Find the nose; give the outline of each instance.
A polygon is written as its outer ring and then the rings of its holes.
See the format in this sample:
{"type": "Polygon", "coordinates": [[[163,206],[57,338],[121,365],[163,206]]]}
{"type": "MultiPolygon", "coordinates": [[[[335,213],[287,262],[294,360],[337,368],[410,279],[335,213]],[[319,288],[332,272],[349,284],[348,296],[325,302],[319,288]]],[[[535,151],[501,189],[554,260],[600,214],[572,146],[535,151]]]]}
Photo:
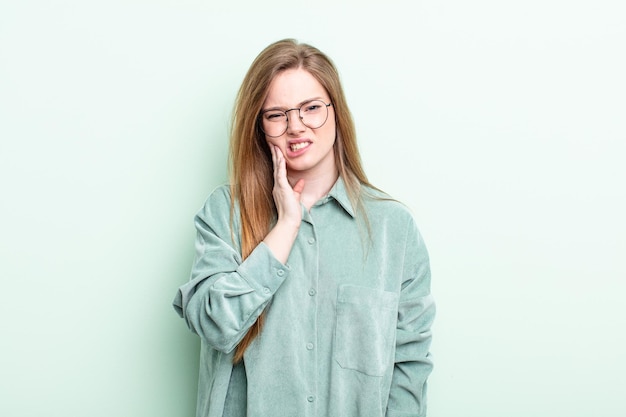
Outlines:
{"type": "Polygon", "coordinates": [[[301,120],[299,109],[291,109],[286,112],[287,116],[287,133],[293,133],[305,131],[306,127],[301,120]],[[296,112],[291,114],[288,113],[294,111],[296,112]]]}

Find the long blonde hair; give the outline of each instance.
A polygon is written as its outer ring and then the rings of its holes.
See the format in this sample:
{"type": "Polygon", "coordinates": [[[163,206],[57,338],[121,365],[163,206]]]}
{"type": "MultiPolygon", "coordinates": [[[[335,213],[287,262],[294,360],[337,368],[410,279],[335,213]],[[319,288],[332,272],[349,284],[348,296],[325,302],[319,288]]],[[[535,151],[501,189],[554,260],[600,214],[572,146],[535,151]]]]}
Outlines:
{"type": "MultiPolygon", "coordinates": [[[[267,95],[271,81],[282,71],[301,68],[312,74],[326,90],[333,105],[336,122],[336,139],[334,145],[335,163],[344,182],[350,199],[357,210],[361,209],[361,185],[370,185],[363,170],[356,140],[356,133],[352,117],[347,105],[336,66],[328,57],[316,48],[290,39],[284,39],[269,45],[256,57],[249,69],[237,94],[231,122],[229,168],[232,200],[231,219],[236,203],[240,208],[241,238],[241,255],[244,260],[266,236],[276,218],[276,209],[272,194],[273,182],[273,171],[270,151],[259,125],[259,115],[267,95]]],[[[264,321],[263,312],[238,345],[233,360],[236,364],[242,359],[246,349],[260,332],[264,321]]]]}

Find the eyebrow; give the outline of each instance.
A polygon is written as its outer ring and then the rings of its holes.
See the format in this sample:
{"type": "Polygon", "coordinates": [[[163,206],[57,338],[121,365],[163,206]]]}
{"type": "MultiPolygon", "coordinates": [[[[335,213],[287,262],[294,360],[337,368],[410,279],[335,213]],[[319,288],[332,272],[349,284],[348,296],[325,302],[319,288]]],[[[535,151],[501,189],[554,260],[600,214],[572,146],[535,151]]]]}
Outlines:
{"type": "MultiPolygon", "coordinates": [[[[312,97],[314,98],[309,98],[302,101],[298,103],[295,107],[291,107],[291,109],[299,108],[300,107],[304,104],[313,101],[317,100],[324,101],[323,97],[312,97]]],[[[289,109],[285,107],[274,106],[269,108],[261,109],[261,113],[273,110],[279,110],[283,111],[289,109]]]]}

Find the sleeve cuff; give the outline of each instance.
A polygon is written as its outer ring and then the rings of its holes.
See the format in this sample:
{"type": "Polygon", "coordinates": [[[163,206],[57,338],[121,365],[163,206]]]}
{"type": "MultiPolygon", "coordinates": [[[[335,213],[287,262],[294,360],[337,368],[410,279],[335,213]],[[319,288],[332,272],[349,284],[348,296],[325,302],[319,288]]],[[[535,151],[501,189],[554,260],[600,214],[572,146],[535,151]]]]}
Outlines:
{"type": "Polygon", "coordinates": [[[267,245],[262,241],[236,270],[255,290],[265,294],[274,294],[290,273],[290,267],[277,260],[267,245]]]}

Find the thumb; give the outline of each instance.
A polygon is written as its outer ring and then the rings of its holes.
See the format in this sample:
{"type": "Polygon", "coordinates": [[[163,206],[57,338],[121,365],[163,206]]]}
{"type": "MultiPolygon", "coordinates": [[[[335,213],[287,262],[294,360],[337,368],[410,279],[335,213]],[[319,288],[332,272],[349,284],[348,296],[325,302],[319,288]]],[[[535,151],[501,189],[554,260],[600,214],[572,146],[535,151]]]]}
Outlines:
{"type": "Polygon", "coordinates": [[[303,190],[305,181],[303,180],[305,179],[299,179],[293,188],[294,193],[296,193],[299,201],[300,198],[300,195],[303,190]]]}

